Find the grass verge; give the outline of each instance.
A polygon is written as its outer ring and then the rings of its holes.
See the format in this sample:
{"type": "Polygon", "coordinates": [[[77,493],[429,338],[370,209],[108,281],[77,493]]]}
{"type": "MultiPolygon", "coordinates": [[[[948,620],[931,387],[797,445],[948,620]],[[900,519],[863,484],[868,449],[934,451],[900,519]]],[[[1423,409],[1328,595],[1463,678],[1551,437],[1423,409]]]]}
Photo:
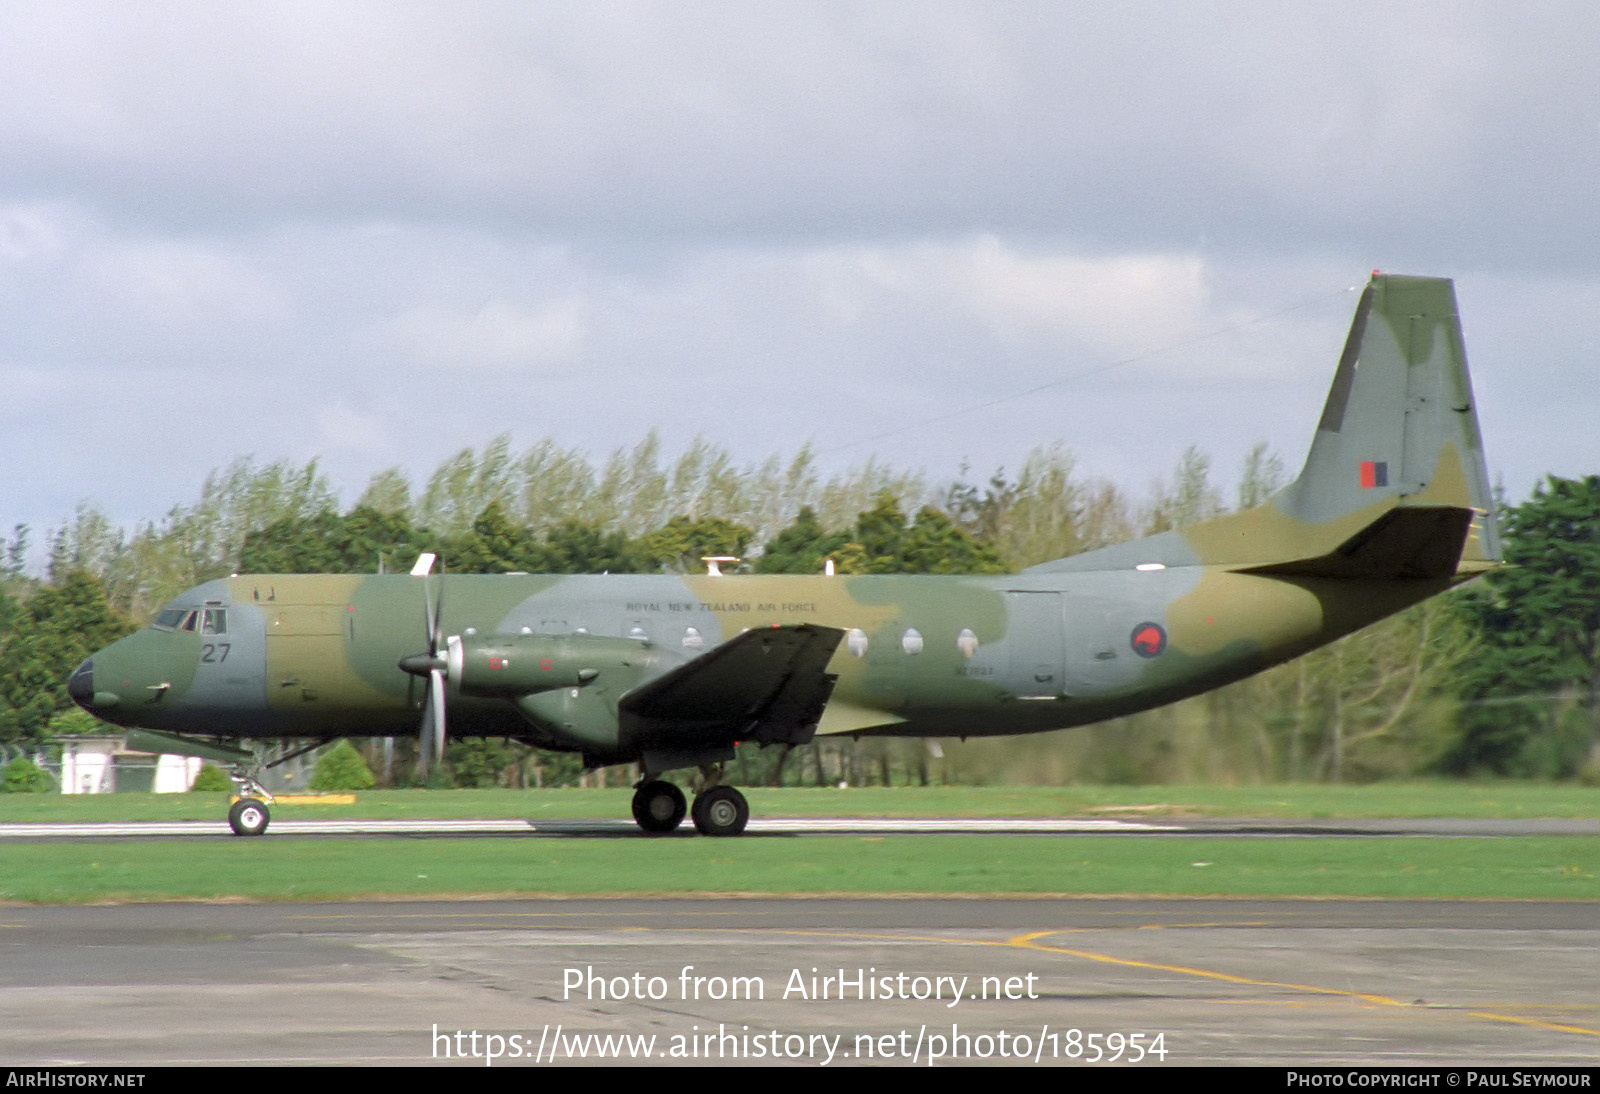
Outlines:
{"type": "Polygon", "coordinates": [[[590,839],[506,838],[60,842],[0,844],[0,900],[43,903],[228,898],[279,900],[483,895],[752,893],[765,894],[880,893],[1001,893],[1566,899],[1600,900],[1600,837],[1215,839],[1126,837],[965,836],[674,838],[627,837],[590,839]]]}

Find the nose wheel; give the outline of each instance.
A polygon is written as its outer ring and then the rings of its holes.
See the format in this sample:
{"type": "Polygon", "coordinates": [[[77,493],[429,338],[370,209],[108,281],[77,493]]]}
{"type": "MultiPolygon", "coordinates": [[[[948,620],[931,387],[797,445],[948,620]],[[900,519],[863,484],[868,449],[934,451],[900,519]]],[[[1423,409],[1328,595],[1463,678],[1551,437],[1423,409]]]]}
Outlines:
{"type": "Polygon", "coordinates": [[[236,836],[259,836],[264,834],[270,821],[270,813],[267,803],[273,799],[256,777],[260,770],[259,756],[253,766],[237,764],[230,775],[236,789],[237,799],[230,809],[228,817],[230,827],[236,836]]]}
{"type": "Polygon", "coordinates": [[[229,824],[236,836],[259,836],[265,832],[271,819],[267,805],[259,799],[251,797],[244,797],[234,803],[229,813],[229,824]]]}
{"type": "Polygon", "coordinates": [[[693,804],[692,817],[695,827],[701,834],[711,836],[736,836],[744,831],[749,819],[749,807],[745,798],[737,789],[727,786],[716,786],[706,790],[697,796],[693,804]]]}

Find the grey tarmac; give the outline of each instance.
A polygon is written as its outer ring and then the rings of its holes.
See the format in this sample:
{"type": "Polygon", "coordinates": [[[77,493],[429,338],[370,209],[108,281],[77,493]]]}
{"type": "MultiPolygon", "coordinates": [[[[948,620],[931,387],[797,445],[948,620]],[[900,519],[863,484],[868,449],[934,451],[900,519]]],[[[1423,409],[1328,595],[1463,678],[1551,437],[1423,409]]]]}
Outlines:
{"type": "Polygon", "coordinates": [[[1600,940],[1600,907],[1596,903],[1105,898],[681,898],[308,904],[250,903],[0,908],[0,1062],[8,1064],[450,1064],[516,1066],[545,1062],[646,1063],[1011,1063],[1082,1063],[1119,1045],[1122,1059],[1160,1044],[1166,1064],[1592,1066],[1600,1054],[1600,998],[1594,990],[1593,955],[1600,940]],[[614,1043],[602,1059],[600,1037],[625,1035],[656,1040],[614,1043]]]}

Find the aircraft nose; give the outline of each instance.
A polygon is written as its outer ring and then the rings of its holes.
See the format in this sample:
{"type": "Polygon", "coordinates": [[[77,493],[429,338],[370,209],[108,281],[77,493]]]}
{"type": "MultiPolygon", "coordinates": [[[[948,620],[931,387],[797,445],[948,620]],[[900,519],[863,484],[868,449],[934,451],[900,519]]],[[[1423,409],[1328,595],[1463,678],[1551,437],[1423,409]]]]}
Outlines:
{"type": "Polygon", "coordinates": [[[79,707],[101,719],[110,719],[109,709],[120,705],[120,695],[105,691],[95,692],[94,685],[93,658],[82,663],[72,674],[67,684],[68,695],[79,707]]]}
{"type": "Polygon", "coordinates": [[[67,693],[73,701],[86,710],[92,710],[94,696],[93,679],[93,658],[85,661],[74,670],[67,684],[67,693]]]}

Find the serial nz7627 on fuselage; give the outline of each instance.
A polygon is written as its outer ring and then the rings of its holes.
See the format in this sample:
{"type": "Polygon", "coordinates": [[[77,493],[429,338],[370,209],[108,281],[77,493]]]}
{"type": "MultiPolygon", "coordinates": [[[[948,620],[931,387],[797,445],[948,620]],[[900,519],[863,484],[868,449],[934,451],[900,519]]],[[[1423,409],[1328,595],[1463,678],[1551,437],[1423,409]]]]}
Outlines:
{"type": "MultiPolygon", "coordinates": [[[[172,751],[199,750],[223,741],[419,736],[422,757],[437,757],[447,735],[507,737],[543,749],[580,753],[586,765],[638,764],[633,816],[646,832],[673,832],[688,811],[703,834],[737,835],[749,819],[746,799],[720,776],[738,741],[790,747],[827,734],[972,737],[1036,732],[1091,723],[1190,697],[1288,660],[1471,578],[1497,564],[1500,552],[1452,282],[1442,279],[1375,274],[1364,289],[1304,466],[1297,479],[1262,506],[1001,576],[694,575],[434,575],[428,556],[410,575],[243,575],[210,582],[173,599],[147,628],[97,653],[70,677],[71,697],[100,719],[165,734],[172,751]],[[692,809],[665,772],[699,768],[703,782],[692,809]]],[[[242,792],[229,817],[241,835],[265,830],[268,798],[247,763],[234,770],[242,792]]]]}

